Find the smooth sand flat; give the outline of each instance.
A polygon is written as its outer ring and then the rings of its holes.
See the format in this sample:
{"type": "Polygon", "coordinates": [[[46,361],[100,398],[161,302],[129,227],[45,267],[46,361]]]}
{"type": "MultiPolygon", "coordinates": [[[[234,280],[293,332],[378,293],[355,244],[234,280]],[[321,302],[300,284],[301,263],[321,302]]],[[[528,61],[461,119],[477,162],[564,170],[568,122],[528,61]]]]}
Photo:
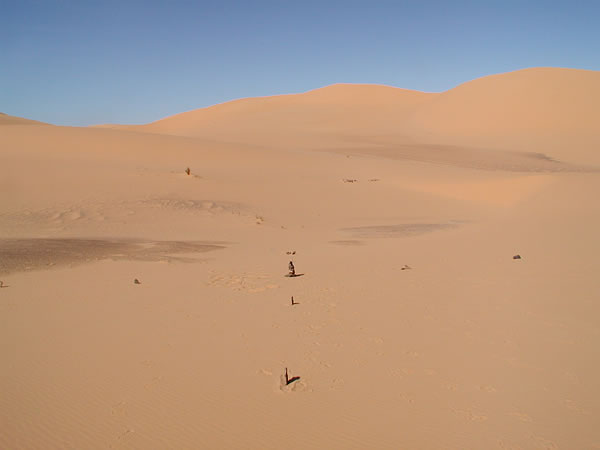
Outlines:
{"type": "MultiPolygon", "coordinates": [[[[600,449],[600,401],[598,347],[598,268],[600,212],[596,198],[600,188],[593,121],[573,104],[569,114],[579,114],[578,122],[564,122],[561,137],[582,126],[588,147],[543,149],[544,158],[530,148],[493,146],[497,125],[478,118],[478,143],[454,126],[418,139],[425,110],[434,118],[443,108],[434,104],[446,94],[425,94],[382,87],[340,85],[293,96],[225,104],[212,109],[240,108],[237,112],[203,110],[196,115],[214,120],[214,129],[185,114],[145,128],[74,128],[4,121],[0,128],[0,278],[7,287],[0,289],[0,448],[162,449],[166,448],[271,449],[397,449],[401,448],[600,449]],[[415,121],[411,129],[394,125],[391,114],[415,121]],[[376,113],[371,123],[352,116],[362,110],[376,113]],[[301,277],[286,278],[290,258],[301,277]],[[296,380],[285,386],[285,368],[296,380]]],[[[597,92],[597,73],[566,72],[563,77],[581,81],[576,89],[597,92]]],[[[549,139],[554,132],[535,122],[530,141],[549,139]]],[[[528,77],[548,74],[542,69],[498,77],[528,77]]],[[[528,132],[506,122],[507,137],[528,132]]],[[[463,103],[460,113],[470,118],[472,103],[463,103]]]]}

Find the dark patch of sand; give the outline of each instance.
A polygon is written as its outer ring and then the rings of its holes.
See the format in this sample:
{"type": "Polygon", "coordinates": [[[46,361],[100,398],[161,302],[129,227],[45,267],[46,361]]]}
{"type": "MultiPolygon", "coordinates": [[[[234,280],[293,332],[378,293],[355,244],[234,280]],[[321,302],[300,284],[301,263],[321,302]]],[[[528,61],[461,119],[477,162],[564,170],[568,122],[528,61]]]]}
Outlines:
{"type": "Polygon", "coordinates": [[[71,238],[49,239],[26,238],[24,239],[0,239],[0,274],[5,274],[17,272],[80,264],[108,259],[115,260],[161,261],[194,262],[199,260],[193,254],[206,252],[225,248],[222,242],[178,241],[160,241],[105,239],[85,239],[71,238]]]}
{"type": "Polygon", "coordinates": [[[419,235],[436,231],[452,229],[458,227],[461,222],[450,222],[446,223],[414,223],[376,226],[367,226],[347,228],[341,230],[352,234],[354,236],[360,238],[388,238],[407,237],[419,235]]]}
{"type": "Polygon", "coordinates": [[[334,241],[329,241],[330,243],[338,245],[351,246],[357,246],[365,244],[361,241],[357,240],[332,240],[334,241]]]}
{"type": "Polygon", "coordinates": [[[542,153],[534,152],[519,152],[494,149],[465,147],[450,145],[428,144],[416,144],[387,144],[367,145],[350,149],[346,148],[329,148],[325,150],[337,153],[352,153],[358,155],[367,155],[386,158],[415,161],[483,170],[539,173],[572,172],[599,172],[599,167],[572,164],[555,160],[542,153]]]}

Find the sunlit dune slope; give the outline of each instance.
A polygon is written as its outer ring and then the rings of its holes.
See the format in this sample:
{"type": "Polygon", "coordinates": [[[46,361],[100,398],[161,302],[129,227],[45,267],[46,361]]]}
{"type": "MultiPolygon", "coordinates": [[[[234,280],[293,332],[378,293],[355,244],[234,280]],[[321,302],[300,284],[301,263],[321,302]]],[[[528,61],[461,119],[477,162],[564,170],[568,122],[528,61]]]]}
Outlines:
{"type": "Polygon", "coordinates": [[[136,126],[112,126],[117,128],[135,131],[188,136],[268,146],[284,144],[306,148],[319,148],[361,137],[371,137],[395,135],[399,132],[398,126],[416,107],[436,95],[379,85],[337,84],[300,94],[241,99],[175,115],[146,125],[136,126]]]}
{"type": "Polygon", "coordinates": [[[581,70],[553,68],[534,68],[480,78],[466,83],[432,98],[425,104],[419,105],[407,124],[413,136],[432,141],[541,152],[563,159],[581,162],[600,162],[600,153],[597,148],[600,143],[600,72],[581,70]]]}
{"type": "Polygon", "coordinates": [[[597,149],[600,144],[600,72],[557,68],[536,68],[479,78],[442,93],[426,93],[379,85],[337,84],[300,94],[242,99],[179,114],[145,125],[112,127],[134,131],[196,137],[270,147],[287,147],[309,149],[358,148],[367,152],[371,149],[392,154],[397,146],[425,144],[440,144],[467,148],[540,153],[553,158],[581,164],[600,164],[600,155],[597,149]]]}

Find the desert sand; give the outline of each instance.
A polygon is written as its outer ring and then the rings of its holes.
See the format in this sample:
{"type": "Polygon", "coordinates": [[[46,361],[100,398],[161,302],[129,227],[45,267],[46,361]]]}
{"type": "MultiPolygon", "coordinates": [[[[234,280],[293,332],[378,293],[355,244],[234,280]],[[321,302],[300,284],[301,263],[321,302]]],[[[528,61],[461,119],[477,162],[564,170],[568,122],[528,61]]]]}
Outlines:
{"type": "Polygon", "coordinates": [[[0,357],[0,449],[309,449],[600,449],[599,279],[600,230],[600,72],[567,69],[535,68],[477,79],[442,93],[422,93],[386,86],[339,84],[300,94],[238,100],[173,116],[145,125],[106,125],[82,128],[55,126],[0,114],[0,357]],[[291,259],[299,277],[286,277],[291,259]],[[295,380],[285,385],[285,370],[295,380]]]}

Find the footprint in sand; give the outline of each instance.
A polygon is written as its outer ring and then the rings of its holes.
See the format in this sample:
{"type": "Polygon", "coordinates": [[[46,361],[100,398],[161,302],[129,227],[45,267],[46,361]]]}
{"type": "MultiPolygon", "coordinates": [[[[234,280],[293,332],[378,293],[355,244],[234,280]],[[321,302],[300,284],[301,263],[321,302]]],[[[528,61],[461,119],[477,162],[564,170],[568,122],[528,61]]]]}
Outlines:
{"type": "Polygon", "coordinates": [[[344,379],[338,378],[334,378],[332,381],[330,388],[330,390],[338,390],[343,388],[345,384],[345,383],[344,379]]]}
{"type": "Polygon", "coordinates": [[[59,224],[65,221],[75,221],[82,218],[84,215],[81,210],[67,210],[55,213],[50,217],[53,223],[59,224]]]}
{"type": "Polygon", "coordinates": [[[488,417],[485,415],[481,413],[472,411],[473,410],[462,410],[452,409],[453,413],[462,418],[473,422],[482,422],[487,421],[488,417]]]}
{"type": "Polygon", "coordinates": [[[119,435],[117,439],[120,440],[124,438],[128,435],[135,432],[133,429],[126,429],[124,432],[119,435]]]}
{"type": "Polygon", "coordinates": [[[524,450],[524,448],[516,444],[508,443],[503,441],[499,441],[498,443],[498,447],[503,450],[524,450]]]}
{"type": "Polygon", "coordinates": [[[216,274],[212,275],[207,283],[208,286],[227,287],[237,291],[246,291],[252,293],[256,293],[279,288],[279,285],[268,281],[269,276],[265,274],[244,273],[240,275],[222,274],[216,274]]]}
{"type": "Polygon", "coordinates": [[[148,383],[144,384],[144,388],[148,390],[152,388],[162,381],[163,376],[157,376],[151,379],[148,383]]]}
{"type": "Polygon", "coordinates": [[[493,393],[497,392],[497,389],[492,386],[486,385],[481,385],[477,388],[480,390],[489,393],[493,393]]]}
{"type": "Polygon", "coordinates": [[[127,416],[127,402],[123,401],[122,401],[111,407],[111,415],[127,416]]]}
{"type": "Polygon", "coordinates": [[[558,450],[558,445],[552,441],[540,436],[535,436],[535,435],[531,437],[534,441],[536,445],[532,448],[547,450],[558,450]]]}
{"type": "Polygon", "coordinates": [[[513,413],[509,413],[509,415],[521,421],[522,422],[528,422],[526,423],[532,422],[532,418],[527,414],[519,412],[511,412],[513,413]]]}
{"type": "Polygon", "coordinates": [[[410,393],[400,393],[399,397],[404,401],[410,405],[414,405],[415,403],[414,395],[410,393]]]}
{"type": "Polygon", "coordinates": [[[249,288],[248,291],[249,292],[253,293],[258,292],[263,292],[270,289],[275,289],[279,287],[277,284],[267,284],[267,285],[254,288],[249,288]]]}
{"type": "Polygon", "coordinates": [[[564,401],[565,407],[571,411],[581,414],[586,414],[586,415],[590,414],[590,412],[578,406],[573,400],[568,399],[564,401]]]}

